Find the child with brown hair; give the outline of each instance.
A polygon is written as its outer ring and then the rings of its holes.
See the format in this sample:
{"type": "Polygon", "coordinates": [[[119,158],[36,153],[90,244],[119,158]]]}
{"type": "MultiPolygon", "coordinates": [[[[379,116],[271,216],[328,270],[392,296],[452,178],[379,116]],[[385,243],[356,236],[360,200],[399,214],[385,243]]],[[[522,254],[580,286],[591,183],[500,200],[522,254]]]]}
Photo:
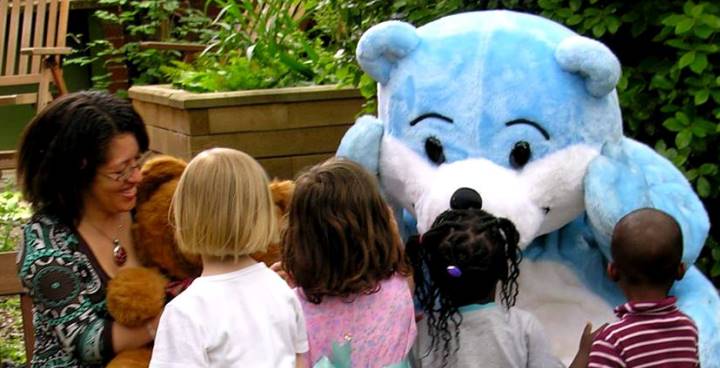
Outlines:
{"type": "Polygon", "coordinates": [[[390,209],[381,196],[377,180],[356,163],[341,159],[331,159],[312,168],[297,179],[288,219],[288,227],[284,239],[283,267],[295,284],[306,319],[309,342],[309,350],[306,361],[315,364],[321,357],[331,355],[333,343],[350,342],[352,367],[380,367],[397,363],[405,359],[413,343],[416,333],[412,298],[407,279],[409,272],[398,231],[390,209]]]}
{"type": "Polygon", "coordinates": [[[303,316],[298,299],[284,281],[262,263],[255,262],[249,255],[254,252],[263,251],[276,236],[277,226],[273,212],[274,208],[265,172],[253,158],[242,152],[230,149],[217,148],[202,152],[189,163],[179,182],[171,204],[171,211],[179,248],[184,252],[201,255],[203,267],[202,275],[166,306],[161,318],[152,355],[151,367],[292,367],[303,366],[299,355],[307,351],[308,347],[303,316]]]}

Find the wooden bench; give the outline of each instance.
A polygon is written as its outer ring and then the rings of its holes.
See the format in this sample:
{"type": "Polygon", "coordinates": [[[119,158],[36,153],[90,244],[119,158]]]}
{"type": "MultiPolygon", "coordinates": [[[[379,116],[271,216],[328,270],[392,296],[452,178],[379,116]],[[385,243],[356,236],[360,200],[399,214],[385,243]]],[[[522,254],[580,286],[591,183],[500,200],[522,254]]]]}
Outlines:
{"type": "Polygon", "coordinates": [[[34,333],[32,321],[32,303],[31,299],[23,288],[17,275],[17,265],[16,267],[17,252],[0,252],[0,296],[20,296],[20,301],[24,336],[27,365],[29,368],[34,344],[34,333]]]}

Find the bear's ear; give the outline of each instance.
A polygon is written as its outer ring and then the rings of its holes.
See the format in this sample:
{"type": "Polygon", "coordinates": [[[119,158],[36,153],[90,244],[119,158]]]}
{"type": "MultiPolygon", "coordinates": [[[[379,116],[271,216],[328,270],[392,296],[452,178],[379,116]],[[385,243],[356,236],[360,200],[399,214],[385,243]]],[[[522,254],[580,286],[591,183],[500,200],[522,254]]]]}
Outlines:
{"type": "Polygon", "coordinates": [[[163,184],[171,180],[179,178],[182,174],[187,164],[184,160],[166,155],[155,155],[144,164],[141,170],[142,176],[142,181],[138,184],[137,195],[137,204],[141,204],[148,200],[153,193],[163,184]]]}
{"type": "Polygon", "coordinates": [[[398,21],[388,21],[379,24],[372,27],[362,35],[357,47],[356,53],[358,61],[364,71],[368,73],[371,77],[381,84],[386,84],[390,78],[390,74],[394,65],[401,59],[408,55],[416,48],[420,41],[416,28],[407,23],[398,21]]]}
{"type": "Polygon", "coordinates": [[[615,87],[620,79],[621,71],[620,63],[614,54],[603,44],[599,42],[585,37],[577,36],[572,36],[565,39],[560,43],[555,51],[555,57],[563,70],[573,73],[578,73],[586,80],[585,84],[589,93],[595,97],[603,97],[610,93],[615,87]]]}
{"type": "Polygon", "coordinates": [[[290,204],[291,203],[295,185],[294,181],[290,180],[284,180],[282,181],[275,179],[270,183],[270,190],[274,204],[280,209],[283,214],[288,213],[290,204]]]}

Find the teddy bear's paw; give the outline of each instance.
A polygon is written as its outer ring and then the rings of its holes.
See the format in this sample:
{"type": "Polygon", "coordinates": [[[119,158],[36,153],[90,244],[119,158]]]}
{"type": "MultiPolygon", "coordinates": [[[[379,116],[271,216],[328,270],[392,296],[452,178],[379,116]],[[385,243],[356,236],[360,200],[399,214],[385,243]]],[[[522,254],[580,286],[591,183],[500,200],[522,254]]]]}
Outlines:
{"type": "Polygon", "coordinates": [[[137,267],[122,270],[109,282],[107,294],[107,306],[110,313],[117,322],[128,327],[138,327],[161,312],[165,302],[165,287],[167,283],[167,279],[154,269],[137,267]]]}
{"type": "Polygon", "coordinates": [[[137,349],[120,352],[108,364],[105,368],[148,368],[151,358],[151,350],[147,348],[137,349]]]}
{"type": "Polygon", "coordinates": [[[604,250],[608,254],[610,238],[614,227],[621,218],[631,212],[643,208],[656,208],[673,216],[682,228],[685,247],[683,261],[693,264],[702,246],[709,228],[709,221],[701,202],[684,176],[666,159],[645,145],[627,138],[623,138],[619,141],[605,144],[600,155],[590,165],[584,181],[586,211],[591,224],[604,250]]]}

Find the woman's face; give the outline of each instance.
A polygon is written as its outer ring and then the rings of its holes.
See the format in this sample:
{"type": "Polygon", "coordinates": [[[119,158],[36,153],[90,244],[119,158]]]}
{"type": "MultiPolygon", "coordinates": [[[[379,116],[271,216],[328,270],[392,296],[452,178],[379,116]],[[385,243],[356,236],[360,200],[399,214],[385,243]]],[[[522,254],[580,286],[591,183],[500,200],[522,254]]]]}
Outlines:
{"type": "Polygon", "coordinates": [[[139,156],[139,146],[134,136],[128,132],[116,136],[110,141],[107,153],[107,161],[99,166],[89,191],[85,197],[84,207],[93,206],[100,211],[111,214],[131,211],[136,204],[137,186],[142,177],[140,172],[141,160],[139,156]]]}

